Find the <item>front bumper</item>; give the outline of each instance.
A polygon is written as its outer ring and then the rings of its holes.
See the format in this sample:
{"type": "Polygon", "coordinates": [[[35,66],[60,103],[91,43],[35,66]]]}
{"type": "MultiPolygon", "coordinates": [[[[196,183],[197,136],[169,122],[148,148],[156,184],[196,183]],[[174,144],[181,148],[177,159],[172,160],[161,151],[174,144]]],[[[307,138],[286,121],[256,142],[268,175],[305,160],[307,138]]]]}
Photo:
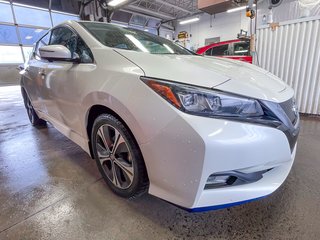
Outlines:
{"type": "Polygon", "coordinates": [[[191,211],[197,211],[213,209],[239,204],[271,194],[283,183],[290,171],[295,156],[296,146],[292,152],[286,135],[281,131],[275,128],[242,122],[193,116],[177,111],[178,115],[151,139],[146,143],[140,145],[147,167],[150,183],[149,193],[191,211]],[[206,182],[211,174],[235,170],[247,173],[268,170],[260,180],[241,185],[221,187],[214,189],[205,189],[206,182]]]}

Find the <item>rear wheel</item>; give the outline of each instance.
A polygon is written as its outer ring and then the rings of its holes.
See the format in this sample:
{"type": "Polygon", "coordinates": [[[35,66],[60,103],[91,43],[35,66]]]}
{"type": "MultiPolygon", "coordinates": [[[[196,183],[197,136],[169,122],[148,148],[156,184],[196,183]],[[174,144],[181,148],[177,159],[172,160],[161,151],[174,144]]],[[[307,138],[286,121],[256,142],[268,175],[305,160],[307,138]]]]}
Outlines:
{"type": "Polygon", "coordinates": [[[139,196],[146,192],[148,188],[148,180],[145,165],[139,148],[133,137],[125,125],[115,117],[109,114],[102,114],[94,121],[91,139],[93,153],[99,170],[105,181],[111,189],[114,192],[118,195],[127,198],[131,198],[139,196]]]}
{"type": "Polygon", "coordinates": [[[28,117],[30,121],[33,126],[45,126],[47,122],[39,118],[33,107],[31,102],[29,98],[23,89],[22,92],[24,103],[25,106],[27,111],[28,117]]]}

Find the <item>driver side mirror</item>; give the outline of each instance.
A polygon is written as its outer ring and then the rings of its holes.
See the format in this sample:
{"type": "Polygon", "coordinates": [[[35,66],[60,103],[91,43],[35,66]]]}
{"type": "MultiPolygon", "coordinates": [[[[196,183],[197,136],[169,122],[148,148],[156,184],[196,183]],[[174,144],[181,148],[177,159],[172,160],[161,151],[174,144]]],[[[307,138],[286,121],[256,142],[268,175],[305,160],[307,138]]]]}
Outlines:
{"type": "Polygon", "coordinates": [[[72,58],[72,55],[69,49],[62,45],[47,45],[49,46],[44,46],[39,48],[40,57],[49,61],[64,61],[75,62],[79,62],[79,58],[78,54],[74,54],[76,55],[75,58],[72,58]]]}

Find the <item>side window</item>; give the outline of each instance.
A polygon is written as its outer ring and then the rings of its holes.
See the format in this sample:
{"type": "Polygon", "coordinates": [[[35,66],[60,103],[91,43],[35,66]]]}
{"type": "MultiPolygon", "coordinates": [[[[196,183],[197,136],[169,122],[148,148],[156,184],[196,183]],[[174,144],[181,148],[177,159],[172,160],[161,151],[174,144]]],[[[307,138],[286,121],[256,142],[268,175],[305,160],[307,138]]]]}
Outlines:
{"type": "Polygon", "coordinates": [[[37,60],[40,60],[40,57],[39,48],[43,46],[47,46],[48,45],[50,40],[51,32],[48,32],[47,34],[40,39],[37,43],[35,47],[34,56],[37,60]]]}
{"type": "Polygon", "coordinates": [[[69,29],[65,27],[59,27],[52,30],[52,34],[50,42],[50,45],[62,45],[66,47],[70,50],[72,58],[73,56],[74,58],[74,53],[76,52],[77,38],[76,34],[75,34],[69,29]]]}
{"type": "Polygon", "coordinates": [[[92,63],[93,61],[93,56],[91,51],[87,45],[85,43],[79,36],[69,29],[65,27],[60,27],[53,30],[50,42],[50,45],[62,45],[66,47],[70,50],[72,58],[76,57],[76,55],[79,56],[81,64],[82,63],[92,63]]]}
{"type": "Polygon", "coordinates": [[[208,56],[212,56],[212,48],[211,48],[207,50],[204,55],[208,56]]]}
{"type": "Polygon", "coordinates": [[[93,55],[90,49],[80,37],[78,37],[76,52],[79,56],[81,61],[81,63],[93,63],[93,55]]]}
{"type": "Polygon", "coordinates": [[[239,56],[248,56],[249,54],[249,43],[247,42],[236,42],[238,43],[234,43],[234,53],[232,54],[239,56]]]}
{"type": "Polygon", "coordinates": [[[229,55],[228,46],[228,44],[224,44],[226,45],[217,46],[212,48],[212,56],[220,56],[229,55]]]}

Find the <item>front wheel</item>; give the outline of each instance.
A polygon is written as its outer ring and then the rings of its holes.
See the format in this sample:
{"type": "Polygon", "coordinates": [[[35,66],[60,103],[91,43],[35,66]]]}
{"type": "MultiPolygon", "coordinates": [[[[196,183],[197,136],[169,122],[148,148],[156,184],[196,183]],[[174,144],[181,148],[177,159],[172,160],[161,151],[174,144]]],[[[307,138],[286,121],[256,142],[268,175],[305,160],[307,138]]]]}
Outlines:
{"type": "Polygon", "coordinates": [[[144,162],[139,147],[131,134],[125,125],[115,117],[109,114],[102,114],[94,122],[91,136],[91,140],[93,152],[98,168],[105,181],[112,191],[118,195],[127,198],[133,198],[141,195],[147,191],[148,187],[148,178],[144,162]]]}

